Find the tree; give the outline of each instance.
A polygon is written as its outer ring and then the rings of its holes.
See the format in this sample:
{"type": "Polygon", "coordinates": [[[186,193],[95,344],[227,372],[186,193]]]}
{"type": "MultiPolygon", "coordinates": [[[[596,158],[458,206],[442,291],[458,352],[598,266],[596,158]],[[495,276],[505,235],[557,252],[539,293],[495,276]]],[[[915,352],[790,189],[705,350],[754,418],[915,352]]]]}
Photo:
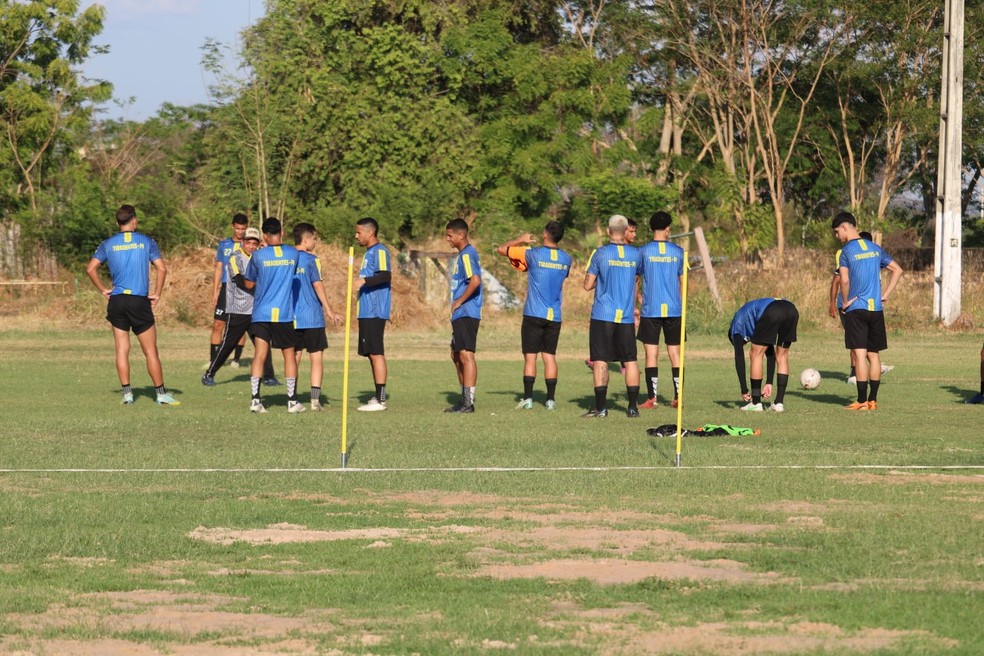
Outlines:
{"type": "Polygon", "coordinates": [[[3,214],[0,218],[6,236],[0,248],[4,273],[23,275],[25,247],[20,243],[24,234],[36,236],[53,218],[40,201],[58,161],[73,159],[78,137],[84,133],[91,115],[91,103],[107,100],[112,90],[106,82],[84,80],[76,69],[90,54],[99,50],[91,42],[102,30],[103,8],[95,4],[78,14],[78,0],[21,0],[0,4],[0,132],[0,204],[3,214]]]}

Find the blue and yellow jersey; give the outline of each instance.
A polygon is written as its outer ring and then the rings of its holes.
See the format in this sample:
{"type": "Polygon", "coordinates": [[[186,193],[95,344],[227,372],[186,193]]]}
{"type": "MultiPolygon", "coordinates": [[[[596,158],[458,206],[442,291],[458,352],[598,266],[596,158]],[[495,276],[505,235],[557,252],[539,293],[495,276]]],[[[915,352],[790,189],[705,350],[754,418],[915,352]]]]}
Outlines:
{"type": "Polygon", "coordinates": [[[586,272],[597,277],[594,300],[590,319],[616,323],[634,323],[634,315],[636,292],[636,279],[640,256],[639,249],[627,244],[614,244],[610,243],[593,251],[586,272]]]}
{"type": "Polygon", "coordinates": [[[770,297],[752,300],[746,303],[738,309],[733,318],[729,330],[728,335],[729,341],[733,341],[733,337],[737,335],[741,336],[745,342],[749,342],[754,334],[756,324],[762,316],[768,306],[773,302],[781,299],[770,297]]]}
{"type": "Polygon", "coordinates": [[[161,258],[158,246],[152,238],[134,231],[124,231],[116,234],[102,242],[97,248],[93,257],[101,262],[107,263],[113,283],[111,295],[120,295],[149,296],[149,267],[151,263],[161,258]]]}
{"type": "MultiPolygon", "coordinates": [[[[389,320],[391,310],[391,284],[388,282],[383,284],[369,286],[364,284],[359,290],[357,318],[362,319],[372,318],[389,320]]],[[[392,272],[392,264],[388,249],[379,242],[368,248],[363,258],[359,273],[359,278],[370,278],[381,272],[388,271],[392,272]]]]}
{"type": "Polygon", "coordinates": [[[651,241],[640,249],[640,262],[637,273],[642,277],[643,301],[641,311],[641,317],[653,318],[678,317],[682,316],[681,279],[685,266],[683,249],[677,245],[667,241],[651,241]]]}
{"type": "Polygon", "coordinates": [[[880,311],[883,309],[881,296],[882,292],[880,275],[881,269],[887,267],[893,260],[888,254],[872,241],[860,238],[849,241],[842,247],[838,261],[838,268],[848,268],[850,287],[847,299],[855,299],[848,308],[844,309],[848,312],[858,310],[880,311]]]}
{"type": "Polygon", "coordinates": [[[221,283],[226,285],[228,282],[227,267],[232,254],[237,251],[241,251],[241,243],[231,238],[225,238],[218,243],[214,260],[223,264],[221,283]]]}
{"type": "MultiPolygon", "coordinates": [[[[452,292],[452,299],[456,300],[463,295],[471,277],[476,275],[481,279],[482,273],[477,252],[473,245],[469,244],[459,252],[453,266],[451,282],[452,292]]],[[[451,321],[464,317],[481,319],[481,315],[483,300],[483,285],[480,284],[474,294],[452,313],[451,321]]]]}
{"type": "Polygon", "coordinates": [[[253,253],[243,278],[256,283],[252,316],[252,322],[266,322],[281,323],[294,322],[293,282],[298,262],[298,251],[292,245],[265,246],[253,253]]]}
{"type": "Polygon", "coordinates": [[[569,274],[572,260],[569,254],[562,250],[543,246],[531,248],[518,246],[508,248],[507,257],[526,262],[528,277],[528,286],[523,315],[557,322],[562,322],[562,291],[564,283],[569,274]]]}
{"type": "Polygon", "coordinates": [[[320,328],[325,326],[324,313],[323,307],[314,290],[314,283],[322,280],[320,259],[312,253],[299,251],[297,266],[293,282],[294,308],[294,323],[296,329],[320,328]]]}

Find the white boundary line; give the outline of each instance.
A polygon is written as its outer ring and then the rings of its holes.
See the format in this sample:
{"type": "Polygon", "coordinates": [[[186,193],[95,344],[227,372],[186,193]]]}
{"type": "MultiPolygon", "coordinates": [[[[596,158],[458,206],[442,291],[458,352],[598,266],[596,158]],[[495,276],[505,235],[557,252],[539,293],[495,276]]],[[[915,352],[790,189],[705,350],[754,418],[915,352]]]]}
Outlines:
{"type": "Polygon", "coordinates": [[[90,468],[24,468],[20,469],[2,468],[0,474],[17,474],[32,473],[45,474],[76,473],[87,474],[196,473],[435,473],[473,472],[478,473],[555,472],[594,472],[708,470],[928,470],[953,471],[970,470],[984,471],[984,465],[834,465],[830,464],[808,465],[711,465],[674,467],[671,463],[664,466],[628,466],[594,467],[590,466],[548,467],[476,467],[368,468],[351,467],[345,468],[90,468]]]}

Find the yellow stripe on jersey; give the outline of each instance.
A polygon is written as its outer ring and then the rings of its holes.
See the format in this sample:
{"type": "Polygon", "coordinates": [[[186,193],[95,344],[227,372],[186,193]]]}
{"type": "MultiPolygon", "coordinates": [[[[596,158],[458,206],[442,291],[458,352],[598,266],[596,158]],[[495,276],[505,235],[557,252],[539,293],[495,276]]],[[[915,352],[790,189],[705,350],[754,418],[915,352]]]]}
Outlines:
{"type": "Polygon", "coordinates": [[[660,309],[660,316],[663,317],[667,317],[668,315],[668,304],[663,303],[665,304],[661,304],[660,309]]]}
{"type": "Polygon", "coordinates": [[[842,250],[843,249],[838,249],[835,255],[835,271],[840,269],[839,261],[841,256],[842,250]]]}
{"type": "Polygon", "coordinates": [[[661,241],[659,243],[658,241],[658,246],[659,254],[661,255],[665,255],[666,253],[666,243],[661,241]]]}
{"type": "Polygon", "coordinates": [[[869,250],[868,245],[867,245],[865,240],[863,239],[859,239],[859,244],[862,250],[865,251],[869,250]]]}
{"type": "Polygon", "coordinates": [[[622,260],[625,256],[624,246],[622,245],[618,245],[617,247],[618,253],[618,257],[622,260]]]}
{"type": "Polygon", "coordinates": [[[387,271],[388,267],[386,251],[381,249],[378,252],[378,256],[379,264],[378,271],[387,271]]]}
{"type": "Polygon", "coordinates": [[[315,263],[316,261],[316,267],[319,274],[319,277],[322,273],[322,264],[320,258],[316,258],[315,263]]]}
{"type": "Polygon", "coordinates": [[[237,258],[233,257],[230,257],[229,262],[229,266],[232,273],[233,277],[240,274],[239,268],[238,267],[237,258]]]}
{"type": "Polygon", "coordinates": [[[596,248],[591,254],[587,263],[586,268],[586,269],[590,269],[591,263],[594,257],[597,252],[596,248]]]}
{"type": "Polygon", "coordinates": [[[130,295],[132,294],[132,290],[128,289],[124,289],[123,292],[124,295],[130,295]]]}
{"type": "Polygon", "coordinates": [[[550,250],[551,256],[551,261],[556,261],[559,259],[558,256],[558,252],[555,248],[550,250]]]}
{"type": "Polygon", "coordinates": [[[617,323],[621,323],[622,321],[623,316],[623,312],[621,309],[617,309],[615,313],[614,322],[617,323]]]}
{"type": "Polygon", "coordinates": [[[466,254],[462,256],[462,262],[464,266],[465,270],[466,278],[470,278],[474,275],[473,272],[470,260],[470,255],[466,254]]]}
{"type": "Polygon", "coordinates": [[[280,312],[279,308],[273,308],[271,311],[271,322],[276,323],[280,322],[279,321],[279,316],[280,312]]]}
{"type": "Polygon", "coordinates": [[[274,246],[274,252],[276,257],[278,258],[283,257],[283,251],[281,246],[274,246]]]}
{"type": "Polygon", "coordinates": [[[548,308],[547,311],[547,315],[546,319],[549,321],[553,321],[554,319],[554,312],[553,308],[548,308]]]}
{"type": "Polygon", "coordinates": [[[868,299],[868,302],[867,302],[869,311],[875,311],[875,300],[873,299],[868,299]]]}
{"type": "Polygon", "coordinates": [[[133,236],[132,232],[127,231],[129,232],[124,232],[124,243],[128,243],[132,242],[132,238],[133,236]]]}
{"type": "Polygon", "coordinates": [[[238,251],[242,251],[242,244],[239,242],[234,242],[233,250],[233,254],[234,253],[238,251]]]}

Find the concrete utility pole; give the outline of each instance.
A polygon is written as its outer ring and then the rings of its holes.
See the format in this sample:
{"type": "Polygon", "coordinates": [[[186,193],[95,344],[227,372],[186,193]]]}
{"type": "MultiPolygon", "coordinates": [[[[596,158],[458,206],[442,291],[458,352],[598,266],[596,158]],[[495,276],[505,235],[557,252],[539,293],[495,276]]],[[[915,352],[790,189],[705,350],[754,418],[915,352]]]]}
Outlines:
{"type": "Polygon", "coordinates": [[[948,326],[956,320],[961,310],[961,251],[962,221],[961,200],[963,167],[962,132],[964,21],[964,0],[946,0],[944,31],[944,54],[942,74],[936,220],[935,225],[935,251],[934,316],[948,326]]]}

